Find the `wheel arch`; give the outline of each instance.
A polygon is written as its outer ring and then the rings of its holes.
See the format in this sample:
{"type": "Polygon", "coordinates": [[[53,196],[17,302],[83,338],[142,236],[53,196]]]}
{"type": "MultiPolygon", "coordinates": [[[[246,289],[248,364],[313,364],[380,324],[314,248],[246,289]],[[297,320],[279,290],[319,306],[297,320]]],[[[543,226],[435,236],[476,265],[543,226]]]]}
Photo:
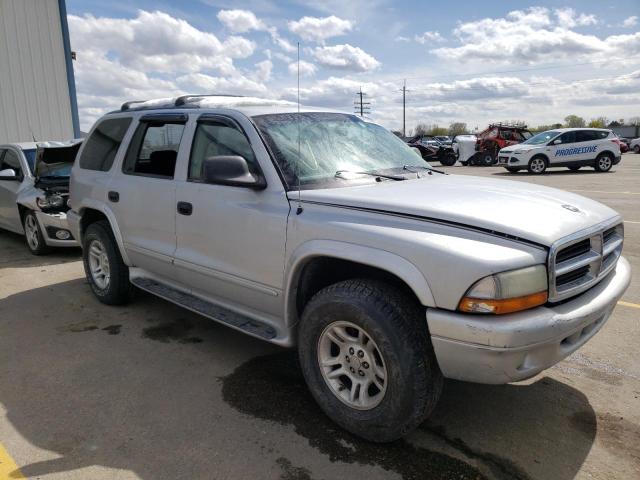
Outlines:
{"type": "Polygon", "coordinates": [[[395,254],[377,249],[338,241],[314,240],[299,246],[289,260],[285,275],[286,282],[285,295],[285,323],[290,328],[297,324],[305,304],[319,290],[329,285],[343,280],[357,278],[372,278],[385,280],[399,287],[423,306],[435,306],[435,302],[427,280],[414,264],[395,254]]]}
{"type": "Polygon", "coordinates": [[[82,245],[84,234],[89,225],[98,221],[105,220],[108,222],[116,240],[119,251],[125,264],[131,266],[124,244],[122,235],[119,229],[115,216],[111,210],[101,205],[88,205],[79,209],[78,213],[80,217],[79,227],[80,233],[79,241],[82,245]]]}

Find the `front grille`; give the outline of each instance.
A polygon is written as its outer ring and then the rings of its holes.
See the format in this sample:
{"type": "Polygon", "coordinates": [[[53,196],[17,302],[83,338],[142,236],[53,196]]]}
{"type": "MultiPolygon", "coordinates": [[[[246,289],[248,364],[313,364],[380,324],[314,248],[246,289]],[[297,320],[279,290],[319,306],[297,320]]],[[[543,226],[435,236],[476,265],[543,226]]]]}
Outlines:
{"type": "Polygon", "coordinates": [[[622,251],[624,234],[623,224],[621,223],[612,227],[608,225],[597,227],[556,242],[550,249],[548,268],[549,272],[549,302],[557,302],[579,294],[597,283],[613,269],[622,251]]]}

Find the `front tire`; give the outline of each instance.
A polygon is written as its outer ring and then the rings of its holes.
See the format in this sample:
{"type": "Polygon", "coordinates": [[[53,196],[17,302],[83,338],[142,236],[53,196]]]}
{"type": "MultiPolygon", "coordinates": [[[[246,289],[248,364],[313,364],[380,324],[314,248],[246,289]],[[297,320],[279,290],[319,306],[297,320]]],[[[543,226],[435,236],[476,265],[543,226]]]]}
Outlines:
{"type": "Polygon", "coordinates": [[[443,155],[440,161],[440,163],[444,166],[453,166],[456,162],[456,158],[454,154],[453,153],[450,153],[443,155]]]}
{"type": "Polygon", "coordinates": [[[388,442],[400,438],[415,428],[426,419],[435,406],[442,390],[442,375],[437,364],[424,319],[424,310],[414,300],[388,284],[367,280],[349,280],[326,287],[315,295],[305,307],[300,325],[298,341],[300,364],[309,389],[322,410],[334,421],[348,431],[369,441],[388,442]]]}
{"type": "Polygon", "coordinates": [[[125,304],[130,300],[133,288],[129,280],[129,269],[123,261],[108,221],[99,221],[89,225],[83,239],[83,261],[85,274],[93,292],[101,302],[110,305],[118,305],[125,304]]]}
{"type": "Polygon", "coordinates": [[[633,150],[636,154],[640,154],[640,145],[635,145],[633,150]]]}
{"type": "Polygon", "coordinates": [[[607,153],[602,153],[596,158],[595,163],[595,170],[598,172],[607,172],[612,169],[613,163],[613,159],[611,155],[607,153]]]}
{"type": "Polygon", "coordinates": [[[34,255],[38,256],[46,254],[50,252],[50,248],[47,244],[34,211],[28,211],[25,216],[23,226],[25,233],[26,242],[30,252],[34,255]]]}
{"type": "Polygon", "coordinates": [[[537,175],[543,174],[547,168],[547,162],[545,158],[541,156],[536,156],[531,159],[528,164],[528,169],[529,173],[537,175]]]}

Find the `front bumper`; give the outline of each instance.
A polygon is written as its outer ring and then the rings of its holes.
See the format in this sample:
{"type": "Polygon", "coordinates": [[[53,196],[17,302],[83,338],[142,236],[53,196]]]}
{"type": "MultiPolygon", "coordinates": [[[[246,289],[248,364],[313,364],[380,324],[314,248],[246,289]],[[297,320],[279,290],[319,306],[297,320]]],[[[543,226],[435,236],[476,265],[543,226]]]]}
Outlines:
{"type": "Polygon", "coordinates": [[[41,229],[45,242],[48,246],[59,247],[77,247],[79,245],[69,227],[66,213],[47,213],[40,211],[36,211],[35,213],[41,229]],[[54,232],[58,230],[66,230],[71,236],[71,238],[64,240],[55,237],[54,232]]]}
{"type": "Polygon", "coordinates": [[[502,384],[527,379],[552,366],[578,349],[597,333],[608,319],[616,304],[628,287],[631,277],[629,263],[621,256],[616,267],[606,278],[586,292],[564,303],[541,307],[508,315],[492,316],[466,314],[437,309],[428,309],[426,316],[437,360],[444,376],[453,379],[490,384],[502,384]]]}

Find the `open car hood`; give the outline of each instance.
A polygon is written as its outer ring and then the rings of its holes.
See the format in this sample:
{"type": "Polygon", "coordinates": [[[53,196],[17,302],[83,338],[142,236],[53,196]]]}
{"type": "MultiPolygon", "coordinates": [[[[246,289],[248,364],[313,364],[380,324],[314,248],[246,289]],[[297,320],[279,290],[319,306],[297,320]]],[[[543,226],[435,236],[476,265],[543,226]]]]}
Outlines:
{"type": "Polygon", "coordinates": [[[41,183],[50,186],[69,183],[69,177],[62,177],[58,178],[48,175],[49,172],[65,165],[71,165],[75,162],[76,155],[82,143],[83,139],[76,139],[62,142],[49,141],[37,143],[37,148],[33,174],[34,174],[37,183],[41,183]]]}

